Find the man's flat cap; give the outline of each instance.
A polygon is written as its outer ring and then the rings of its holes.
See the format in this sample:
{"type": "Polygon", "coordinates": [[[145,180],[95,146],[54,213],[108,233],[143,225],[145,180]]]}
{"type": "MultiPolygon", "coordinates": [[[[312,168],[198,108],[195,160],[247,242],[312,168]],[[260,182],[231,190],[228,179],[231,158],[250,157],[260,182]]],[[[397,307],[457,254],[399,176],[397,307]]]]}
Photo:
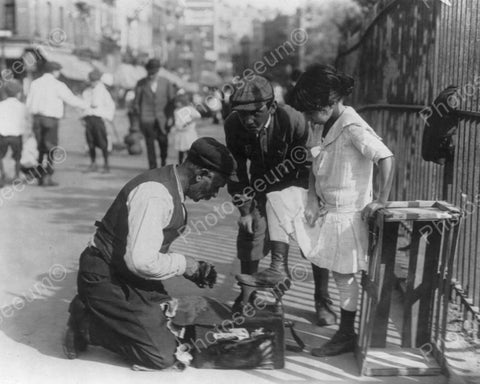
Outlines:
{"type": "Polygon", "coordinates": [[[264,105],[274,100],[274,92],[271,83],[265,78],[255,74],[253,77],[245,77],[235,84],[235,89],[233,94],[230,99],[233,110],[241,110],[254,111],[259,109],[264,105]]]}
{"type": "Polygon", "coordinates": [[[237,165],[235,160],[229,150],[222,144],[215,139],[210,137],[203,137],[196,140],[192,145],[188,153],[188,158],[193,164],[211,170],[216,171],[232,181],[238,181],[236,173],[237,165]]]}

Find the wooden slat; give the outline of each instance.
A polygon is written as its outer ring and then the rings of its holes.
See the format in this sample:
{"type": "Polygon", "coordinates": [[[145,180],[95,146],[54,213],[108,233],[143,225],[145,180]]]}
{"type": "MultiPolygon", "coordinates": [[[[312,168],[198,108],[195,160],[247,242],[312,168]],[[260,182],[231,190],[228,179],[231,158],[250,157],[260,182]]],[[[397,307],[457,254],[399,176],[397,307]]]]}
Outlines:
{"type": "Polygon", "coordinates": [[[422,236],[420,223],[414,223],[412,231],[409,255],[409,259],[408,272],[406,280],[406,287],[404,299],[403,325],[402,334],[402,341],[401,346],[405,348],[412,347],[412,307],[414,302],[415,278],[415,274],[417,267],[418,254],[421,236],[422,236]]]}
{"type": "Polygon", "coordinates": [[[377,306],[374,319],[372,323],[372,335],[370,345],[373,347],[384,347],[386,342],[388,319],[390,310],[391,294],[394,284],[394,273],[395,257],[397,244],[399,223],[397,221],[392,223],[385,223],[384,226],[382,240],[382,246],[381,263],[384,270],[382,278],[380,296],[377,306]]]}
{"type": "Polygon", "coordinates": [[[416,348],[409,349],[407,348],[399,350],[395,349],[380,349],[370,348],[363,367],[362,374],[369,376],[399,376],[422,375],[437,375],[441,373],[441,368],[434,358],[426,353],[422,354],[422,351],[416,348]]]}
{"type": "MultiPolygon", "coordinates": [[[[419,304],[417,326],[416,344],[415,347],[422,347],[423,345],[431,342],[433,305],[433,300],[436,289],[438,263],[443,232],[442,234],[437,224],[437,228],[428,236],[425,254],[423,260],[423,274],[420,287],[418,288],[420,297],[419,304]]],[[[431,226],[435,225],[432,221],[431,226]]]]}

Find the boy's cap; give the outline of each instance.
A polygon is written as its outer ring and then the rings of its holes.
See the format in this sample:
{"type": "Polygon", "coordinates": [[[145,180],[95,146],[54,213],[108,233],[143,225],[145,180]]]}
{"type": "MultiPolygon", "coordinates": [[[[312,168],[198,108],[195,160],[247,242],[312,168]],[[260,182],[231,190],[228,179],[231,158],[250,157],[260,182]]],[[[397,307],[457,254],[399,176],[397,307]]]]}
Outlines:
{"type": "Polygon", "coordinates": [[[49,61],[44,64],[44,71],[47,72],[52,72],[56,70],[61,70],[62,68],[61,64],[59,64],[58,62],[50,61],[49,61]]]}
{"type": "Polygon", "coordinates": [[[92,81],[98,81],[100,80],[102,76],[102,72],[97,69],[93,69],[88,75],[89,80],[92,81]]]}
{"type": "Polygon", "coordinates": [[[188,159],[194,164],[201,167],[218,172],[231,181],[238,182],[238,178],[236,174],[237,165],[235,160],[227,147],[222,144],[215,139],[210,137],[198,138],[192,145],[188,153],[188,159]]]}
{"type": "Polygon", "coordinates": [[[8,97],[14,97],[21,93],[23,89],[21,84],[20,84],[17,80],[13,79],[8,81],[5,84],[5,92],[8,97]]]}
{"type": "Polygon", "coordinates": [[[236,87],[230,99],[233,110],[239,110],[254,111],[259,109],[264,105],[274,100],[274,92],[271,83],[265,78],[256,74],[253,78],[248,78],[244,77],[240,82],[235,85],[236,87]]]}

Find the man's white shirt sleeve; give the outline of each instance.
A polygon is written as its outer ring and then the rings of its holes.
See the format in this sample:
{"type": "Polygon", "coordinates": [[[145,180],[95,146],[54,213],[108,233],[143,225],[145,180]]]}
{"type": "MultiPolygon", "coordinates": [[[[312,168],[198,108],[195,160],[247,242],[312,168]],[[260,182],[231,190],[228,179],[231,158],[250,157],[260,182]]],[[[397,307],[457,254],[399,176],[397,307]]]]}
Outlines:
{"type": "Polygon", "coordinates": [[[88,108],[88,106],[85,102],[85,101],[78,97],[74,95],[74,93],[70,90],[66,84],[62,82],[57,80],[56,84],[57,88],[58,95],[63,102],[77,108],[84,109],[88,108]]]}
{"type": "Polygon", "coordinates": [[[127,239],[125,258],[126,265],[131,272],[145,279],[162,280],[185,274],[186,262],[184,255],[176,253],[161,253],[160,249],[163,243],[163,230],[170,222],[174,209],[173,198],[165,187],[157,182],[147,182],[141,184],[131,191],[127,199],[128,219],[128,225],[129,229],[127,239]]]}

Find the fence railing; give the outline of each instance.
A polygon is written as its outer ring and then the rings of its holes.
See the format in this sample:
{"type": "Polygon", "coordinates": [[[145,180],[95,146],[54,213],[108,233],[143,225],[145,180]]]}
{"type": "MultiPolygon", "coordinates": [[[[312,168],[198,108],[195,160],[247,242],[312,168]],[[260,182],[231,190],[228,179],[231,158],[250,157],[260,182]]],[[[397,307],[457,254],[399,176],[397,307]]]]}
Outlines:
{"type": "Polygon", "coordinates": [[[475,0],[458,0],[448,3],[437,1],[400,0],[381,0],[364,31],[350,47],[338,56],[336,65],[356,78],[356,88],[350,101],[380,135],[395,154],[397,165],[391,200],[446,200],[462,208],[464,212],[464,220],[460,232],[452,286],[469,313],[479,320],[480,290],[480,115],[479,107],[480,91],[480,4],[475,0]],[[459,87],[460,108],[458,128],[455,137],[455,157],[453,163],[442,166],[421,159],[421,142],[425,121],[420,112],[433,101],[441,90],[452,84],[459,87]]]}

